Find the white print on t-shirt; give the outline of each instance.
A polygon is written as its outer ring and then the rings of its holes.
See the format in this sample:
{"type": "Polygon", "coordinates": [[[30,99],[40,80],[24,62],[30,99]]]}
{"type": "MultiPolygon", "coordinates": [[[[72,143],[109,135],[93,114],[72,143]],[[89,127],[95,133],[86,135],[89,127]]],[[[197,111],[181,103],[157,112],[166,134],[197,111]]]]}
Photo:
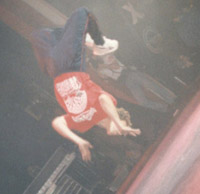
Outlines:
{"type": "Polygon", "coordinates": [[[79,90],[75,92],[75,95],[71,96],[70,97],[70,94],[64,102],[69,112],[74,114],[78,114],[84,111],[87,105],[87,95],[85,91],[83,90],[79,90]]]}
{"type": "Polygon", "coordinates": [[[91,120],[95,112],[96,112],[98,111],[94,108],[90,108],[90,109],[82,113],[77,116],[72,117],[72,118],[74,121],[75,122],[79,123],[80,122],[87,121],[85,120],[90,121],[91,120]]]}
{"type": "Polygon", "coordinates": [[[87,95],[86,91],[80,89],[82,85],[81,82],[78,81],[77,77],[74,76],[61,82],[56,84],[56,88],[58,92],[64,101],[64,102],[69,113],[78,114],[84,111],[87,106],[87,95]]]}
{"type": "Polygon", "coordinates": [[[61,97],[65,97],[77,90],[80,90],[81,86],[82,86],[81,81],[80,83],[74,75],[73,77],[72,77],[68,79],[63,80],[63,81],[56,84],[56,88],[58,92],[61,96],[61,97]]]}

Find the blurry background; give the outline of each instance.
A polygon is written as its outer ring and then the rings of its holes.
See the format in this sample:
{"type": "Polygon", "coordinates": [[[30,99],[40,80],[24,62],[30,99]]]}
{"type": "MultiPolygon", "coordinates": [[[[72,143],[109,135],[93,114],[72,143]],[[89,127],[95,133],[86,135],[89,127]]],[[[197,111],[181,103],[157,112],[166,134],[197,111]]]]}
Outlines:
{"type": "MultiPolygon", "coordinates": [[[[156,140],[156,138],[163,130],[172,117],[172,113],[182,102],[182,97],[187,96],[188,92],[199,75],[199,69],[200,23],[199,2],[187,0],[169,0],[165,1],[157,0],[146,1],[140,0],[131,0],[127,1],[117,0],[46,0],[45,2],[57,9],[63,14],[68,16],[77,8],[81,6],[87,6],[97,16],[101,29],[106,36],[119,40],[120,46],[116,55],[121,62],[127,66],[134,66],[151,76],[161,83],[178,97],[175,103],[172,111],[163,113],[135,105],[127,103],[119,99],[119,104],[129,110],[132,116],[134,124],[142,129],[143,135],[134,140],[137,144],[141,145],[143,151],[156,140]]],[[[0,154],[1,158],[0,165],[1,178],[0,183],[0,193],[18,194],[22,193],[55,150],[60,145],[67,142],[54,132],[51,127],[51,121],[54,116],[62,113],[55,100],[53,92],[52,81],[40,72],[37,62],[33,54],[30,43],[13,29],[18,29],[28,34],[31,29],[22,28],[20,22],[28,19],[21,16],[25,13],[28,14],[28,8],[24,7],[20,7],[22,2],[26,2],[26,0],[17,2],[10,0],[1,0],[0,5],[1,18],[0,27],[0,122],[0,154]],[[12,13],[17,16],[15,21],[12,13]]],[[[48,27],[49,23],[44,20],[39,21],[35,15],[30,13],[29,17],[30,23],[35,28],[48,27]]]]}

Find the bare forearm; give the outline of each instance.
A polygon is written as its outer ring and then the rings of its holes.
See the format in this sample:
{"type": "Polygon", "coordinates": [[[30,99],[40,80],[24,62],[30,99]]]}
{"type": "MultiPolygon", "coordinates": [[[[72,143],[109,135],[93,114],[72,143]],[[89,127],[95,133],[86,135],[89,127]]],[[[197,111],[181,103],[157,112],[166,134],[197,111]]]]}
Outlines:
{"type": "Polygon", "coordinates": [[[56,118],[52,121],[52,125],[55,130],[62,136],[70,140],[76,144],[77,144],[81,153],[83,161],[90,161],[91,159],[90,147],[91,148],[93,147],[88,141],[83,139],[71,131],[68,127],[66,122],[64,118],[64,116],[61,116],[56,118]]]}
{"type": "Polygon", "coordinates": [[[53,128],[62,136],[65,138],[66,138],[70,140],[76,144],[79,145],[80,142],[84,140],[83,139],[71,131],[68,127],[64,118],[65,117],[58,117],[54,119],[52,123],[53,128]]]}
{"type": "Polygon", "coordinates": [[[140,129],[134,129],[129,126],[128,126],[124,123],[122,121],[119,117],[117,110],[110,97],[106,95],[102,94],[99,98],[99,103],[100,101],[101,106],[104,111],[108,116],[108,118],[112,121],[111,124],[112,124],[112,122],[116,125],[116,127],[110,125],[108,129],[106,126],[107,132],[110,135],[124,135],[128,134],[133,136],[140,135],[141,132],[140,129]]]}
{"type": "Polygon", "coordinates": [[[117,112],[117,110],[114,104],[113,103],[113,102],[110,98],[110,97],[105,94],[103,94],[99,97],[99,101],[101,105],[101,106],[104,111],[108,116],[116,125],[120,130],[121,128],[121,121],[117,112]]]}

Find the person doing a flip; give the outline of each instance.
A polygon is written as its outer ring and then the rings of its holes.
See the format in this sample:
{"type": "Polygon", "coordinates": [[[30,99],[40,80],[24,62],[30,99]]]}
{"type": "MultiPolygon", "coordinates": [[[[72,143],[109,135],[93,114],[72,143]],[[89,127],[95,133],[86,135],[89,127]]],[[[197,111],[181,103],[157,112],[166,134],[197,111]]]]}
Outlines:
{"type": "Polygon", "coordinates": [[[52,77],[54,80],[54,88],[56,98],[61,107],[65,110],[66,114],[65,115],[57,116],[52,122],[52,126],[59,134],[75,143],[78,147],[81,153],[82,158],[85,162],[91,160],[91,156],[90,149],[92,146],[88,141],[76,134],[73,130],[76,130],[83,133],[91,129],[94,125],[98,125],[106,129],[108,135],[128,135],[137,136],[142,132],[138,129],[131,128],[130,123],[124,119],[120,119],[118,108],[116,107],[117,103],[116,99],[112,95],[105,91],[91,80],[89,74],[86,73],[85,50],[85,45],[92,50],[93,54],[101,56],[114,52],[118,49],[118,41],[109,39],[102,35],[97,24],[96,18],[94,16],[87,8],[81,7],[74,11],[68,20],[64,28],[59,28],[51,29],[47,28],[32,33],[32,43],[35,55],[42,70],[52,77]]]}

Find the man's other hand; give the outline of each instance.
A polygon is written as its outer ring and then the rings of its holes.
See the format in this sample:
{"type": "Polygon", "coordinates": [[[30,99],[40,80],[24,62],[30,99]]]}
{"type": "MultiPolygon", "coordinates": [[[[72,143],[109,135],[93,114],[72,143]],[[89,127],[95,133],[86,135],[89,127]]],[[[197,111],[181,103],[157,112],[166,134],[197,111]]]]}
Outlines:
{"type": "Polygon", "coordinates": [[[141,130],[140,129],[136,129],[126,126],[125,125],[122,129],[122,132],[121,130],[122,135],[126,135],[124,136],[129,135],[136,136],[141,134],[141,130]]]}
{"type": "Polygon", "coordinates": [[[87,161],[85,162],[91,161],[91,154],[90,149],[94,147],[89,143],[89,142],[85,140],[81,140],[78,145],[80,151],[82,156],[83,161],[87,161]]]}

